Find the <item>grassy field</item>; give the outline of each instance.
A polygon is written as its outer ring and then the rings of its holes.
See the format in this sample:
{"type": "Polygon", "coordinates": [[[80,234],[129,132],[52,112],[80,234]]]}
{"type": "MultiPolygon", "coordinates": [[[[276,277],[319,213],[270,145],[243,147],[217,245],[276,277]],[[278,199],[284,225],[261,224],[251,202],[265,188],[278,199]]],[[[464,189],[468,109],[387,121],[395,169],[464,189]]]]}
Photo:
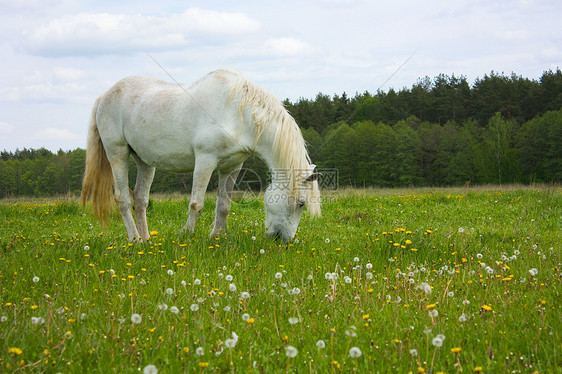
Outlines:
{"type": "Polygon", "coordinates": [[[326,196],[322,217],[313,219],[304,214],[295,242],[287,246],[265,239],[262,201],[233,205],[226,237],[210,241],[214,201],[208,200],[194,235],[181,236],[177,234],[187,218],[187,198],[155,197],[148,215],[152,238],[148,244],[129,244],[120,217],[114,215],[108,228],[98,225],[90,211],[72,200],[0,202],[0,372],[101,372],[105,373],[260,372],[428,372],[560,372],[562,364],[562,326],[561,291],[562,191],[555,187],[509,188],[378,190],[353,190],[326,196]]]}

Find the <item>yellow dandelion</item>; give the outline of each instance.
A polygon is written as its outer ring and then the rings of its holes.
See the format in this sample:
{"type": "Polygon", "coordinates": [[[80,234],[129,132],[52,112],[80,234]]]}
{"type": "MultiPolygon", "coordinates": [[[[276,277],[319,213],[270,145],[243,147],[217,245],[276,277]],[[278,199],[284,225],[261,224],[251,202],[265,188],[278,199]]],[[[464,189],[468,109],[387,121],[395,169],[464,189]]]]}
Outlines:
{"type": "Polygon", "coordinates": [[[492,307],[488,305],[483,305],[482,308],[487,311],[491,311],[492,309],[492,307]]]}
{"type": "Polygon", "coordinates": [[[23,352],[20,348],[16,347],[9,347],[8,349],[8,353],[11,353],[17,355],[21,355],[23,352]]]}
{"type": "Polygon", "coordinates": [[[459,347],[453,347],[455,348],[451,348],[451,352],[455,354],[460,352],[461,350],[461,348],[459,347]]]}
{"type": "Polygon", "coordinates": [[[435,308],[436,304],[430,304],[426,306],[427,309],[431,309],[435,308]]]}
{"type": "Polygon", "coordinates": [[[249,318],[247,321],[247,323],[252,324],[254,323],[254,318],[249,318]]]}
{"type": "Polygon", "coordinates": [[[199,362],[198,366],[199,365],[202,368],[206,368],[210,365],[209,364],[208,362],[199,362]]]}
{"type": "Polygon", "coordinates": [[[369,319],[370,316],[368,315],[370,314],[366,314],[361,317],[365,320],[369,319]]]}
{"type": "Polygon", "coordinates": [[[158,235],[158,231],[151,231],[150,234],[150,236],[157,236],[158,235]]]}
{"type": "Polygon", "coordinates": [[[481,372],[482,371],[482,367],[478,366],[474,368],[474,371],[477,372],[481,372]]]}

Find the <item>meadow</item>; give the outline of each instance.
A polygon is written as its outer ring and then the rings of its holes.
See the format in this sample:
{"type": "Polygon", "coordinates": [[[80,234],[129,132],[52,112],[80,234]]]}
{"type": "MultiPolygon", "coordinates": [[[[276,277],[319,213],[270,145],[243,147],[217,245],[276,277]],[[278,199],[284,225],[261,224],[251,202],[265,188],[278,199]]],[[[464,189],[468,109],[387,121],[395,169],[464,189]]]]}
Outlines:
{"type": "Polygon", "coordinates": [[[208,237],[213,221],[214,201],[209,198],[193,235],[178,234],[187,217],[187,196],[162,196],[153,198],[148,216],[151,241],[143,244],[129,244],[120,216],[114,213],[108,227],[103,227],[75,199],[0,201],[0,371],[24,373],[78,373],[82,372],[151,373],[207,372],[416,373],[461,372],[538,373],[560,372],[562,364],[561,260],[562,222],[562,189],[551,186],[517,187],[497,188],[366,190],[339,191],[325,196],[322,217],[313,219],[304,213],[296,238],[289,246],[265,239],[263,202],[259,199],[233,204],[226,235],[215,240],[208,237]]]}

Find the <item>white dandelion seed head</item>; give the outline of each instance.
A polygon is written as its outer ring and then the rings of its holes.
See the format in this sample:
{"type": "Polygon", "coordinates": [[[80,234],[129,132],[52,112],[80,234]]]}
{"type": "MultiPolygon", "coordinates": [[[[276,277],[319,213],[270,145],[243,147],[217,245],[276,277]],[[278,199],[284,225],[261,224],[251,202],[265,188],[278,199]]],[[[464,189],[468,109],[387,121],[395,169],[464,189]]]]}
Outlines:
{"type": "Polygon", "coordinates": [[[297,295],[301,293],[301,291],[298,287],[294,287],[292,290],[292,294],[295,295],[297,295]]]}
{"type": "Polygon", "coordinates": [[[316,346],[320,349],[324,349],[326,345],[324,341],[323,340],[319,340],[316,342],[316,346]]]}
{"type": "Polygon", "coordinates": [[[418,355],[418,353],[416,349],[410,349],[409,354],[410,352],[410,355],[414,357],[418,355]]]}
{"type": "Polygon", "coordinates": [[[157,374],[158,372],[158,370],[156,366],[152,364],[149,364],[143,368],[143,374],[157,374]]]}
{"type": "Polygon", "coordinates": [[[349,356],[353,358],[357,358],[361,356],[362,354],[361,349],[357,347],[351,347],[349,351],[349,356]]]}
{"type": "Polygon", "coordinates": [[[166,294],[168,295],[172,295],[174,292],[175,291],[171,288],[167,288],[166,290],[166,294]]]}
{"type": "Polygon", "coordinates": [[[428,312],[428,313],[430,317],[437,317],[438,315],[438,311],[435,309],[433,309],[428,312]]]}
{"type": "Polygon", "coordinates": [[[252,241],[255,241],[257,239],[255,238],[257,237],[253,236],[251,237],[252,241]]]}
{"type": "Polygon", "coordinates": [[[299,321],[299,319],[295,317],[292,317],[288,319],[289,323],[292,325],[294,325],[298,323],[299,321]]]}
{"type": "Polygon", "coordinates": [[[477,259],[482,259],[483,257],[484,256],[480,253],[477,254],[477,259]]]}
{"type": "Polygon", "coordinates": [[[0,322],[4,323],[5,322],[8,320],[7,316],[3,315],[4,316],[0,317],[0,322]]]}
{"type": "Polygon", "coordinates": [[[115,273],[116,272],[112,269],[109,269],[109,271],[110,275],[114,275],[115,273]]]}
{"type": "Polygon", "coordinates": [[[467,318],[465,314],[463,313],[460,317],[459,315],[458,321],[462,323],[462,322],[466,322],[467,318]]]}
{"type": "Polygon", "coordinates": [[[233,280],[233,276],[229,274],[230,275],[226,275],[225,279],[226,281],[231,282],[233,280]]]}
{"type": "MultiPolygon", "coordinates": [[[[33,325],[40,325],[44,323],[45,321],[46,320],[42,317],[31,317],[31,321],[33,325]]],[[[6,319],[7,321],[7,318],[6,319]]]]}
{"type": "Polygon", "coordinates": [[[262,254],[266,253],[265,252],[265,250],[264,249],[260,249],[259,253],[262,254]]]}
{"type": "Polygon", "coordinates": [[[286,353],[287,357],[292,358],[296,357],[297,353],[298,355],[298,350],[294,347],[289,345],[284,349],[286,349],[286,353]]]}
{"type": "Polygon", "coordinates": [[[344,279],[345,283],[348,284],[352,283],[352,279],[348,276],[345,276],[344,279]]]}
{"type": "Polygon", "coordinates": [[[39,282],[40,279],[38,278],[40,277],[34,276],[32,279],[33,282],[35,283],[39,282]]]}
{"type": "Polygon", "coordinates": [[[241,293],[240,297],[242,300],[247,299],[251,296],[250,295],[248,292],[245,291],[241,293]]]}
{"type": "Polygon", "coordinates": [[[177,314],[179,313],[179,309],[175,306],[173,306],[170,308],[170,312],[172,312],[173,314],[177,314]]]}
{"type": "Polygon", "coordinates": [[[460,233],[462,233],[466,230],[462,227],[459,227],[458,232],[460,233]]]}
{"type": "Polygon", "coordinates": [[[232,284],[229,284],[229,290],[232,292],[236,292],[237,288],[235,284],[234,283],[230,283],[232,284]]]}
{"type": "Polygon", "coordinates": [[[141,315],[134,313],[133,313],[131,317],[131,322],[134,324],[140,324],[142,322],[142,318],[141,315]]]}
{"type": "Polygon", "coordinates": [[[86,251],[87,251],[91,248],[87,245],[86,245],[82,248],[86,251]]]}
{"type": "Polygon", "coordinates": [[[529,270],[530,275],[533,277],[537,275],[538,274],[538,270],[535,268],[533,268],[529,270]]]}
{"type": "Polygon", "coordinates": [[[280,279],[282,279],[283,274],[280,272],[278,272],[275,274],[275,278],[279,280],[280,279]]]}
{"type": "Polygon", "coordinates": [[[234,348],[236,344],[237,341],[236,340],[232,338],[229,338],[225,340],[225,346],[230,349],[234,348]]]}
{"type": "Polygon", "coordinates": [[[168,309],[168,308],[167,304],[163,303],[162,303],[158,305],[158,309],[164,311],[168,309]]]}
{"type": "Polygon", "coordinates": [[[454,292],[450,291],[449,293],[448,291],[448,296],[450,297],[454,297],[454,292]]]}
{"type": "Polygon", "coordinates": [[[366,266],[366,268],[370,270],[370,268],[371,270],[373,266],[372,263],[368,263],[364,266],[366,266]]]}
{"type": "Polygon", "coordinates": [[[492,274],[494,273],[494,269],[488,266],[487,268],[486,266],[486,269],[487,273],[491,275],[492,274]]]}
{"type": "Polygon", "coordinates": [[[167,271],[167,274],[171,276],[172,275],[174,274],[174,271],[170,269],[167,271]]]}
{"type": "Polygon", "coordinates": [[[326,244],[330,243],[330,239],[328,238],[326,238],[325,241],[326,244]]]}
{"type": "Polygon", "coordinates": [[[360,261],[359,257],[354,257],[353,261],[357,263],[358,262],[360,261]]]}
{"type": "Polygon", "coordinates": [[[193,304],[191,304],[190,309],[190,310],[195,312],[199,310],[199,305],[195,303],[193,304]]]}
{"type": "Polygon", "coordinates": [[[250,319],[250,315],[246,313],[244,313],[241,318],[242,318],[243,321],[248,321],[250,319]]]}
{"type": "Polygon", "coordinates": [[[199,356],[203,356],[204,354],[204,349],[202,347],[198,347],[196,350],[196,354],[199,356]]]}
{"type": "Polygon", "coordinates": [[[464,300],[463,301],[463,305],[469,305],[470,303],[470,301],[466,299],[464,300]]]}
{"type": "Polygon", "coordinates": [[[519,255],[520,253],[520,251],[516,249],[514,252],[514,255],[519,255]]]}
{"type": "Polygon", "coordinates": [[[370,280],[371,279],[373,278],[373,274],[371,272],[367,272],[365,275],[366,279],[370,280]]]}
{"type": "Polygon", "coordinates": [[[442,345],[443,344],[443,340],[441,338],[437,337],[435,337],[432,341],[432,343],[435,347],[440,348],[442,345]]]}
{"type": "Polygon", "coordinates": [[[194,281],[194,285],[201,285],[201,280],[199,279],[195,279],[194,281]]]}
{"type": "Polygon", "coordinates": [[[223,309],[223,311],[228,312],[231,310],[231,307],[227,305],[227,307],[226,305],[223,309]]]}

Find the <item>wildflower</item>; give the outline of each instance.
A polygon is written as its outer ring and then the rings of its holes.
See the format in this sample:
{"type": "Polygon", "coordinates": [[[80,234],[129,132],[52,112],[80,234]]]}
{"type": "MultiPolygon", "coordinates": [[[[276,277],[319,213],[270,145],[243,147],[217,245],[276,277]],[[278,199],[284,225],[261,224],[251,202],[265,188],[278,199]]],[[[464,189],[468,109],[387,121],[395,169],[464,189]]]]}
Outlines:
{"type": "Polygon", "coordinates": [[[229,284],[229,290],[232,292],[236,292],[237,289],[235,284],[234,283],[230,283],[232,284],[229,284]]]}
{"type": "Polygon", "coordinates": [[[464,313],[459,317],[458,321],[459,319],[459,322],[466,322],[467,319],[465,314],[464,313]]]}
{"type": "Polygon", "coordinates": [[[5,316],[3,316],[0,318],[0,322],[4,323],[5,322],[9,319],[5,316]]]}
{"type": "Polygon", "coordinates": [[[233,276],[232,275],[228,275],[225,277],[226,281],[231,282],[233,280],[233,276]]]}
{"type": "Polygon", "coordinates": [[[170,312],[172,312],[173,314],[177,314],[179,313],[179,309],[175,306],[173,306],[170,308],[170,312]]]}
{"type": "Polygon", "coordinates": [[[250,315],[246,313],[245,312],[242,316],[242,320],[246,321],[246,322],[250,319],[250,315]]]}
{"type": "Polygon", "coordinates": [[[207,362],[199,362],[198,365],[202,368],[207,368],[209,365],[209,363],[207,362]]]}
{"type": "Polygon", "coordinates": [[[86,313],[82,313],[80,316],[81,321],[82,320],[85,320],[87,318],[87,314],[86,313]]]}
{"type": "Polygon", "coordinates": [[[265,250],[264,249],[260,249],[260,254],[264,254],[265,252],[265,250]]]}
{"type": "Polygon", "coordinates": [[[250,324],[253,324],[255,320],[253,319],[255,318],[249,318],[246,322],[250,324]]]}
{"type": "Polygon", "coordinates": [[[91,248],[87,245],[86,245],[82,248],[86,251],[87,251],[91,248]]]}
{"type": "Polygon", "coordinates": [[[280,279],[282,278],[283,274],[281,272],[277,272],[275,275],[275,278],[279,280],[280,279]]]}
{"type": "Polygon", "coordinates": [[[482,308],[487,311],[491,311],[492,309],[492,307],[488,305],[483,305],[482,308]]]}
{"type": "Polygon", "coordinates": [[[195,312],[199,310],[199,305],[195,303],[190,306],[191,311],[195,312]]]}
{"type": "Polygon", "coordinates": [[[316,342],[316,346],[320,349],[324,349],[326,345],[324,341],[322,340],[320,340],[316,342]]]}
{"type": "Polygon", "coordinates": [[[428,313],[430,317],[437,317],[438,315],[438,311],[435,309],[433,309],[428,312],[428,313]]]}
{"type": "Polygon", "coordinates": [[[373,274],[371,272],[367,272],[365,275],[366,279],[370,279],[369,280],[373,278],[373,274]]]}
{"type": "Polygon", "coordinates": [[[21,355],[23,352],[20,348],[16,347],[9,347],[8,349],[8,353],[11,353],[17,355],[21,355]]]}
{"type": "Polygon", "coordinates": [[[141,315],[134,313],[131,317],[131,322],[135,324],[140,324],[142,320],[142,319],[141,315]]]}
{"type": "Polygon", "coordinates": [[[415,288],[420,289],[421,289],[427,294],[431,294],[432,290],[430,285],[428,283],[424,282],[420,284],[415,288]]]}
{"type": "Polygon", "coordinates": [[[166,290],[166,294],[171,295],[174,293],[173,289],[171,288],[167,288],[166,290]]]}
{"type": "Polygon", "coordinates": [[[186,285],[187,284],[185,280],[182,280],[180,283],[181,286],[185,287],[186,285]]]}
{"type": "Polygon", "coordinates": [[[463,305],[469,305],[470,303],[470,301],[466,299],[464,300],[463,301],[463,305]]]}
{"type": "Polygon", "coordinates": [[[448,293],[449,298],[450,297],[453,297],[454,295],[454,291],[453,293],[452,291],[448,293]]]}
{"type": "Polygon", "coordinates": [[[538,270],[535,268],[533,268],[529,270],[530,275],[533,277],[537,275],[538,274],[538,270]]]}
{"type": "Polygon", "coordinates": [[[455,353],[459,353],[461,350],[461,348],[459,347],[453,347],[455,348],[451,348],[451,352],[457,354],[455,353]]]}
{"type": "Polygon", "coordinates": [[[345,334],[350,337],[356,337],[357,335],[356,331],[356,327],[355,326],[351,326],[349,330],[345,330],[345,334]]]}
{"type": "Polygon", "coordinates": [[[240,298],[244,300],[244,299],[248,299],[250,296],[251,295],[247,292],[242,292],[240,296],[240,298]]]}
{"type": "Polygon", "coordinates": [[[298,350],[294,347],[289,345],[284,349],[286,349],[286,353],[287,357],[292,358],[296,357],[297,353],[298,355],[298,350]]]}
{"type": "Polygon", "coordinates": [[[168,309],[168,308],[167,304],[163,303],[158,305],[158,309],[164,311],[168,309]]]}
{"type": "Polygon", "coordinates": [[[355,262],[359,262],[360,260],[358,257],[354,257],[353,261],[355,262]]]}
{"type": "Polygon", "coordinates": [[[157,374],[158,372],[158,370],[155,365],[151,364],[150,364],[146,366],[145,366],[143,370],[143,374],[157,374]]]}
{"type": "Polygon", "coordinates": [[[200,285],[201,284],[201,280],[199,279],[195,279],[194,281],[194,285],[200,285]]]}
{"type": "Polygon", "coordinates": [[[460,233],[464,233],[465,229],[463,227],[459,227],[458,232],[460,233]]]}
{"type": "Polygon", "coordinates": [[[292,317],[288,319],[290,324],[293,325],[297,324],[299,321],[299,319],[295,317],[292,317]]]}
{"type": "Polygon", "coordinates": [[[199,356],[203,356],[204,354],[204,349],[202,347],[198,347],[196,350],[196,354],[199,356]]]}
{"type": "Polygon", "coordinates": [[[492,268],[488,266],[485,270],[486,270],[488,274],[492,275],[494,272],[493,268],[492,268]]]}
{"type": "Polygon", "coordinates": [[[167,274],[170,275],[170,276],[174,274],[173,269],[172,271],[171,269],[167,271],[167,274]]]}
{"type": "Polygon", "coordinates": [[[330,239],[328,238],[326,238],[325,241],[326,244],[330,243],[330,239]]]}
{"type": "Polygon", "coordinates": [[[356,347],[351,347],[349,351],[349,356],[353,358],[357,358],[361,356],[362,352],[361,352],[360,348],[356,347]]]}
{"type": "Polygon", "coordinates": [[[227,348],[234,348],[238,340],[238,337],[236,333],[234,332],[232,332],[232,337],[228,339],[226,339],[225,344],[227,348]]]}
{"type": "Polygon", "coordinates": [[[418,355],[418,353],[416,349],[410,349],[409,354],[410,352],[410,355],[414,357],[418,355]]]}
{"type": "Polygon", "coordinates": [[[482,367],[478,366],[474,368],[474,372],[481,372],[483,370],[482,367]]]}
{"type": "Polygon", "coordinates": [[[32,280],[34,283],[40,282],[39,281],[39,277],[35,276],[34,276],[32,280]]]}
{"type": "Polygon", "coordinates": [[[348,276],[345,276],[344,279],[345,283],[349,284],[352,283],[352,279],[348,276]]]}
{"type": "Polygon", "coordinates": [[[436,347],[438,348],[442,346],[443,342],[443,341],[440,337],[436,337],[432,340],[432,344],[436,347]]]}
{"type": "Polygon", "coordinates": [[[45,321],[45,319],[41,317],[31,317],[32,324],[35,325],[40,325],[44,323],[45,321]]]}

